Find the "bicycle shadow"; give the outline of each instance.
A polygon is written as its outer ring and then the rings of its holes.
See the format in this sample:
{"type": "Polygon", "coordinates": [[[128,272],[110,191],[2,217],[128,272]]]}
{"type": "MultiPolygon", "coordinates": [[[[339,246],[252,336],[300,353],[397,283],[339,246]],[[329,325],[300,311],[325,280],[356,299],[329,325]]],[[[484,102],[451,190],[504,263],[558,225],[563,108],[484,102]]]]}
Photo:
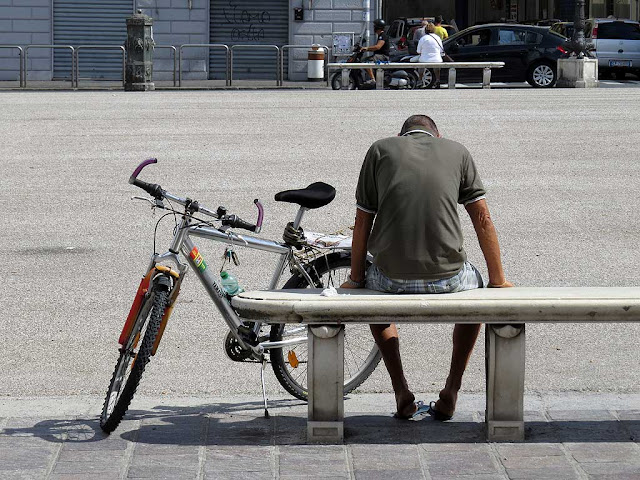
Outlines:
{"type": "MultiPolygon", "coordinates": [[[[12,438],[35,437],[47,442],[74,444],[83,444],[124,445],[133,442],[147,447],[178,446],[188,450],[206,446],[253,446],[298,445],[306,444],[306,408],[291,411],[277,412],[278,407],[304,406],[302,402],[284,401],[269,403],[273,413],[269,418],[264,418],[262,402],[204,404],[195,406],[158,406],[148,410],[131,410],[116,431],[109,435],[101,431],[98,418],[50,419],[37,422],[33,425],[9,426],[3,429],[0,436],[12,438]]],[[[420,421],[403,421],[384,414],[356,413],[348,414],[345,419],[345,444],[485,443],[485,429],[481,413],[462,412],[449,422],[437,422],[428,417],[420,421]]],[[[635,415],[630,419],[580,420],[545,421],[539,412],[534,412],[533,419],[525,423],[525,443],[548,443],[632,442],[640,439],[640,422],[635,415]]]]}

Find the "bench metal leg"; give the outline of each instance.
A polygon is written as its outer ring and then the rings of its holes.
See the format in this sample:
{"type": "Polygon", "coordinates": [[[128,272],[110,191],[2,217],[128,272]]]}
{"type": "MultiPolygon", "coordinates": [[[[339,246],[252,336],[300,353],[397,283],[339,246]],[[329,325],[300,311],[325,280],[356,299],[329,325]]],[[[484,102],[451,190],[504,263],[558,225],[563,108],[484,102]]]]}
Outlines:
{"type": "Polygon", "coordinates": [[[486,416],[487,440],[494,442],[498,441],[517,442],[524,440],[523,404],[524,396],[525,346],[525,325],[493,325],[487,324],[485,330],[486,366],[486,380],[487,384],[486,399],[486,416]]]}
{"type": "Polygon", "coordinates": [[[449,68],[448,75],[448,88],[451,89],[455,89],[456,79],[456,69],[454,68],[449,68]]]}
{"type": "Polygon", "coordinates": [[[379,68],[380,69],[376,69],[376,89],[380,89],[380,90],[384,89],[384,70],[379,68]]]}
{"type": "Polygon", "coordinates": [[[344,401],[343,394],[344,372],[344,326],[310,326],[308,338],[309,349],[307,370],[309,399],[308,408],[307,439],[308,443],[342,443],[344,438],[344,401]]]}
{"type": "Polygon", "coordinates": [[[489,68],[483,68],[483,81],[482,88],[491,88],[490,84],[491,76],[491,69],[489,68]]]}

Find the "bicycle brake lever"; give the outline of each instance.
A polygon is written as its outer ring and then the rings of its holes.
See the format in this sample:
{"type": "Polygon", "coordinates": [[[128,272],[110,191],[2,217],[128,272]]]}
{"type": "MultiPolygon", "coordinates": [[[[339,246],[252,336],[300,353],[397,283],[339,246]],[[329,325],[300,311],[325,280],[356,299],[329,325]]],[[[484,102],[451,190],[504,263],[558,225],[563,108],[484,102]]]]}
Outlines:
{"type": "Polygon", "coordinates": [[[155,206],[155,203],[151,200],[149,198],[138,196],[133,196],[132,195],[131,200],[140,200],[145,201],[149,203],[153,206],[155,206]]]}
{"type": "Polygon", "coordinates": [[[160,200],[158,199],[152,200],[148,198],[139,196],[133,196],[132,195],[131,200],[141,200],[147,202],[151,204],[152,208],[160,208],[164,209],[165,208],[164,203],[160,200]]]}

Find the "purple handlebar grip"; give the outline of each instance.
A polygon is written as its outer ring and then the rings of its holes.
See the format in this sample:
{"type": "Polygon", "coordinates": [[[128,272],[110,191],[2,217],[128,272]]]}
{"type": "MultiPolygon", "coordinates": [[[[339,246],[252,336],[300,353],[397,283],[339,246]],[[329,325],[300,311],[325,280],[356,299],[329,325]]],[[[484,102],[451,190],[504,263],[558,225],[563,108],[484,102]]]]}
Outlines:
{"type": "Polygon", "coordinates": [[[257,228],[256,233],[258,233],[261,228],[263,221],[264,214],[264,210],[262,205],[258,199],[254,199],[254,203],[258,209],[258,217],[256,225],[257,228]]]}
{"type": "Polygon", "coordinates": [[[157,159],[155,158],[149,158],[138,165],[138,166],[130,177],[129,182],[131,184],[133,184],[139,174],[147,165],[157,163],[157,159]]]}

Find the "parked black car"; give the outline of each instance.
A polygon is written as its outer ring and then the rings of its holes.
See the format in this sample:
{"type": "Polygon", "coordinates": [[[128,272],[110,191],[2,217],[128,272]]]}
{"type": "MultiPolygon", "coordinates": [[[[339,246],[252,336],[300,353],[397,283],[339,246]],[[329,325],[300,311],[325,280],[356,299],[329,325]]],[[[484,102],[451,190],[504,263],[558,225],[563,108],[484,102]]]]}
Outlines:
{"type": "MultiPolygon", "coordinates": [[[[526,81],[534,87],[553,87],[557,79],[557,59],[567,55],[566,47],[567,39],[563,36],[544,27],[513,24],[487,24],[474,26],[457,33],[444,41],[445,52],[455,61],[504,61],[505,67],[492,70],[492,80],[511,82],[526,81]]],[[[481,70],[473,69],[458,69],[458,78],[463,81],[481,81],[481,70]]],[[[446,70],[442,69],[443,75],[446,75],[446,70]]]]}

